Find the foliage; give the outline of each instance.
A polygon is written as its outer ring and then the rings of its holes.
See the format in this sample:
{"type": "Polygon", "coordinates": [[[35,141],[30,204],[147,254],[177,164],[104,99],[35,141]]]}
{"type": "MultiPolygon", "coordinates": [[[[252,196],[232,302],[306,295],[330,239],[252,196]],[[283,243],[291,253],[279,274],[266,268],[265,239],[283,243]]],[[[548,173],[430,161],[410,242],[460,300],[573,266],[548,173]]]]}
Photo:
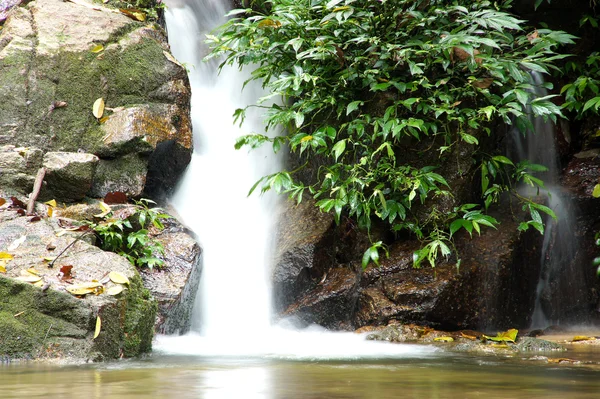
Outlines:
{"type": "Polygon", "coordinates": [[[597,52],[593,52],[587,58],[585,62],[585,68],[574,62],[568,62],[566,68],[568,72],[580,74],[574,81],[563,86],[561,92],[565,97],[564,109],[574,112],[577,119],[581,119],[585,114],[593,113],[598,114],[600,106],[600,54],[597,52]]]}
{"type": "MultiPolygon", "coordinates": [[[[213,47],[211,57],[225,56],[223,64],[251,65],[255,68],[250,79],[262,81],[269,93],[255,104],[266,111],[266,134],[256,133],[239,138],[236,148],[247,145],[253,148],[269,142],[276,152],[284,145],[303,158],[323,160],[315,182],[302,182],[297,177],[298,170],[277,172],[258,181],[251,190],[286,192],[299,202],[307,189],[317,200],[317,206],[325,212],[332,211],[337,222],[343,212],[358,220],[359,226],[370,229],[373,218],[387,222],[395,231],[408,230],[427,242],[415,256],[415,267],[426,258],[433,266],[439,253],[449,257],[452,235],[460,228],[479,232],[480,225],[493,226],[498,222],[484,213],[502,191],[507,191],[513,186],[506,181],[490,182],[482,192],[482,204],[468,204],[457,207],[453,213],[445,214],[430,205],[425,216],[416,213],[430,199],[453,196],[442,166],[459,146],[477,149],[490,131],[492,121],[501,120],[508,124],[516,123],[524,132],[531,127],[530,115],[556,121],[561,109],[550,101],[553,95],[534,99],[528,70],[546,73],[555,68],[554,62],[567,56],[555,52],[558,45],[573,42],[574,37],[561,31],[538,29],[528,35],[523,22],[506,12],[510,2],[413,0],[272,0],[269,13],[255,13],[250,9],[232,11],[234,17],[209,38],[213,47]],[[285,127],[285,135],[269,136],[269,131],[281,126],[285,127]],[[432,164],[421,165],[423,156],[434,152],[440,157],[428,156],[432,164]],[[272,98],[281,98],[283,103],[267,105],[272,98]]],[[[493,157],[480,165],[482,172],[495,179],[495,171],[513,168],[506,176],[541,185],[530,173],[531,166],[515,165],[505,157],[493,157]]],[[[378,261],[374,253],[381,245],[367,249],[364,260],[378,261]]],[[[235,119],[242,123],[247,108],[236,110],[235,119]]],[[[533,219],[539,209],[527,202],[533,219]]]]}
{"type": "Polygon", "coordinates": [[[149,205],[155,203],[147,198],[137,201],[131,211],[121,218],[110,209],[101,215],[103,221],[88,224],[100,240],[100,247],[105,250],[113,252],[125,257],[133,264],[140,267],[146,266],[151,269],[156,266],[160,267],[164,262],[156,256],[162,254],[164,250],[160,242],[149,236],[148,228],[152,226],[160,230],[165,229],[162,220],[171,217],[162,212],[160,208],[150,208],[149,205]]]}

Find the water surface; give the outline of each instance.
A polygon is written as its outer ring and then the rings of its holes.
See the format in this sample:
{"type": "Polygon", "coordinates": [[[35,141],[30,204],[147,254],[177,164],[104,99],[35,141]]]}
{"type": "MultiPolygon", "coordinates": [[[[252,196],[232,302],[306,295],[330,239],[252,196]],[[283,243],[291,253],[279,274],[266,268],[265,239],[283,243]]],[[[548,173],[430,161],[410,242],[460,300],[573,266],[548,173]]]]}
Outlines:
{"type": "Polygon", "coordinates": [[[0,398],[178,398],[310,399],[331,398],[363,399],[402,398],[528,398],[598,398],[600,391],[600,370],[597,366],[583,365],[559,365],[515,358],[481,357],[452,354],[438,354],[434,357],[361,361],[295,361],[242,358],[202,358],[195,356],[171,356],[153,355],[149,359],[80,366],[58,366],[35,364],[0,365],[0,398]]]}

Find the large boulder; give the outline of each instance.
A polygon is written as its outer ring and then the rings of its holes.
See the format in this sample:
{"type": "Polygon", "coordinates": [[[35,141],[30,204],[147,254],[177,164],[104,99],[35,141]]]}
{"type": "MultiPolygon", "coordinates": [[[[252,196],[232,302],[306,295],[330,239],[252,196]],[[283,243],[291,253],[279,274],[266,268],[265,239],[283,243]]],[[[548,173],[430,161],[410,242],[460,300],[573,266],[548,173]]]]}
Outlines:
{"type": "MultiPolygon", "coordinates": [[[[116,10],[96,4],[89,8],[82,4],[57,0],[37,0],[12,9],[0,33],[0,144],[34,148],[42,152],[90,153],[99,157],[102,166],[87,194],[100,197],[116,188],[136,197],[142,194],[160,199],[171,192],[191,157],[190,89],[185,69],[170,55],[164,31],[156,25],[134,21],[116,10]],[[114,177],[106,171],[112,162],[126,171],[111,184],[106,182],[114,177]],[[102,118],[96,118],[92,111],[93,105],[101,97],[106,105],[102,118]],[[166,163],[152,155],[160,147],[161,158],[177,157],[178,162],[166,163]]],[[[32,169],[16,183],[15,189],[22,193],[29,193],[36,170],[32,169]]],[[[74,200],[64,197],[56,200],[74,200]]]]}
{"type": "Polygon", "coordinates": [[[298,317],[308,323],[317,323],[332,329],[354,329],[369,325],[384,325],[394,319],[403,323],[414,323],[448,329],[481,328],[487,330],[495,328],[523,328],[529,325],[535,301],[535,288],[540,270],[539,265],[541,235],[534,233],[519,234],[515,223],[506,217],[500,230],[488,229],[471,239],[466,234],[457,236],[457,249],[462,262],[458,268],[455,259],[439,262],[435,269],[426,265],[419,269],[413,268],[413,254],[422,244],[417,241],[399,241],[390,245],[390,258],[382,259],[380,267],[371,264],[364,272],[357,261],[341,265],[337,264],[321,265],[326,271],[321,280],[312,284],[296,301],[289,305],[284,314],[298,317]]]}
{"type": "MultiPolygon", "coordinates": [[[[138,272],[126,259],[113,253],[105,252],[81,239],[81,232],[68,232],[62,229],[57,218],[32,218],[19,215],[5,204],[0,210],[0,252],[7,261],[3,262],[5,271],[0,274],[0,296],[3,300],[0,306],[0,357],[8,360],[38,358],[65,358],[77,361],[112,359],[135,356],[150,351],[157,305],[143,285],[138,272]],[[79,283],[90,283],[97,280],[104,285],[97,290],[97,295],[89,294],[76,297],[67,292],[67,288],[79,283]],[[123,292],[115,296],[107,295],[107,290],[117,284],[108,279],[109,272],[118,272],[130,279],[123,292]],[[93,339],[99,317],[101,325],[99,335],[93,339]],[[48,261],[57,257],[55,262],[48,261]]],[[[37,205],[40,214],[45,211],[42,205],[37,205]]]]}

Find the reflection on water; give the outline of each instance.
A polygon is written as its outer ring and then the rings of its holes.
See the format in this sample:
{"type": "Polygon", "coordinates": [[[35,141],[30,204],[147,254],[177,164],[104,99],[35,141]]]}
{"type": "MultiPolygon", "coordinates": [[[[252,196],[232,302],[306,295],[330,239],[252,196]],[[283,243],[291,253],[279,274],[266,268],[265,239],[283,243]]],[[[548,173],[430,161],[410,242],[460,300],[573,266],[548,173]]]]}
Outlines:
{"type": "Polygon", "coordinates": [[[196,357],[155,357],[142,361],[128,361],[96,365],[77,366],[53,366],[33,364],[0,365],[0,398],[83,398],[87,399],[126,398],[184,398],[305,399],[338,398],[351,399],[374,398],[483,398],[487,399],[502,398],[597,398],[600,391],[600,369],[586,366],[559,366],[530,361],[492,357],[467,357],[454,354],[422,359],[401,359],[366,362],[298,362],[271,360],[200,359],[196,357]]]}

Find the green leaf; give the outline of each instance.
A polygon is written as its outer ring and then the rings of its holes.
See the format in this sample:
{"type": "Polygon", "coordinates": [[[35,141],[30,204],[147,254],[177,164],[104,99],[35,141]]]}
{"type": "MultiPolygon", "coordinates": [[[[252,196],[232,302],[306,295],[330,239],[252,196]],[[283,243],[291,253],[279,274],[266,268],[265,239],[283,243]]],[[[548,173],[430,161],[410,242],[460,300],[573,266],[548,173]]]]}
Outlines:
{"type": "Polygon", "coordinates": [[[348,104],[346,111],[346,115],[348,115],[354,111],[360,106],[364,103],[363,102],[359,100],[355,101],[354,101],[348,104]]]}
{"type": "Polygon", "coordinates": [[[342,155],[345,150],[346,146],[346,139],[338,141],[334,146],[333,145],[332,152],[336,160],[336,162],[341,155],[342,155]]]}
{"type": "Polygon", "coordinates": [[[596,184],[594,187],[592,194],[593,197],[596,198],[600,198],[600,184],[596,184]]]}
{"type": "Polygon", "coordinates": [[[465,133],[461,133],[461,137],[463,141],[467,142],[469,144],[479,145],[477,138],[469,134],[465,133]]]}
{"type": "Polygon", "coordinates": [[[504,156],[495,156],[491,158],[498,162],[509,165],[514,166],[514,164],[511,160],[504,156]]]}

